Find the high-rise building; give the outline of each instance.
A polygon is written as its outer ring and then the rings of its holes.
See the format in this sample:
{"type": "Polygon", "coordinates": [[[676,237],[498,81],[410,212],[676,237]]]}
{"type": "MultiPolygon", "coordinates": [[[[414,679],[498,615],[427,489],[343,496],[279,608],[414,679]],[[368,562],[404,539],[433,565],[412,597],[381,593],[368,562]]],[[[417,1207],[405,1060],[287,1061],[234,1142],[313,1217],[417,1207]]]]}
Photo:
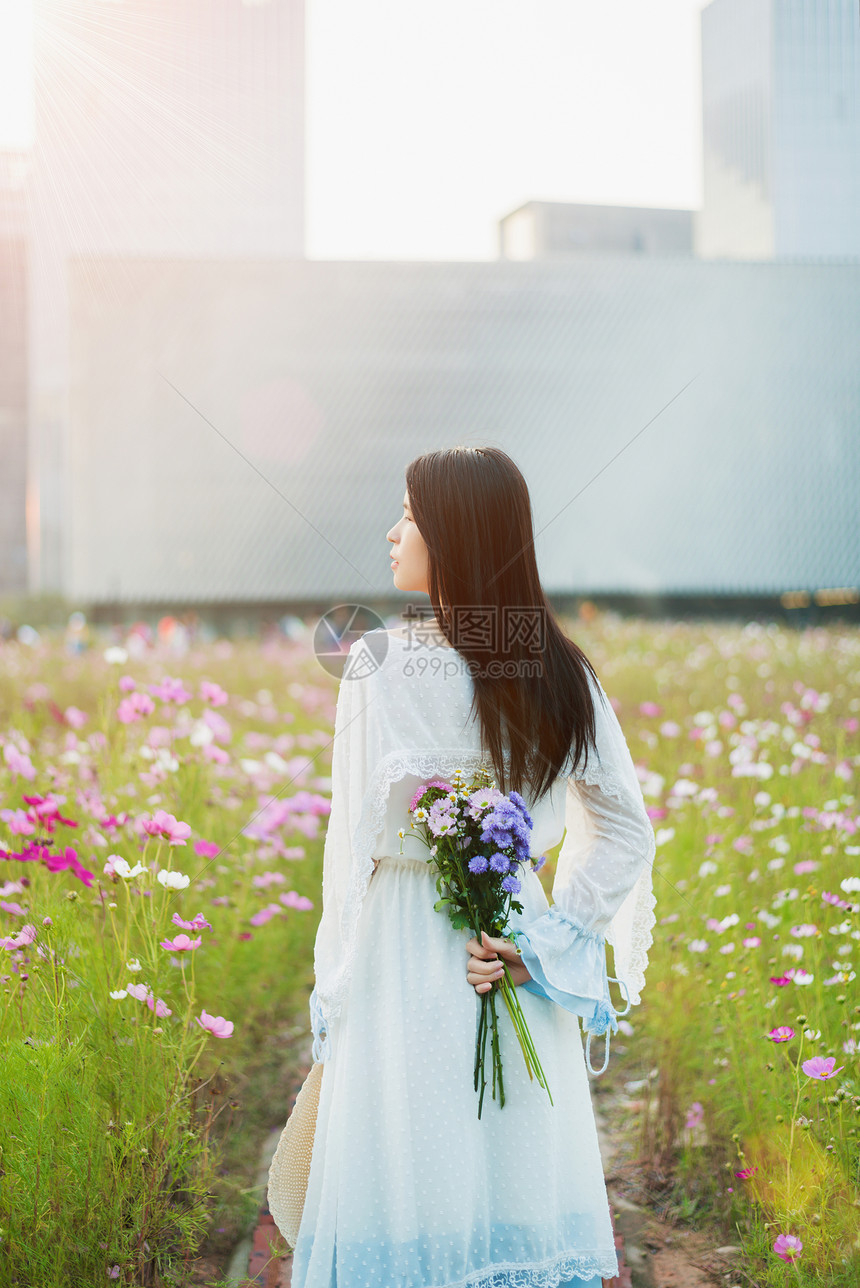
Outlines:
{"type": "Polygon", "coordinates": [[[64,585],[64,537],[72,501],[64,486],[69,449],[66,409],[68,393],[67,263],[81,255],[164,258],[296,258],[304,254],[304,1],[288,0],[34,0],[35,138],[30,188],[31,248],[30,414],[28,532],[32,591],[61,591],[64,585]]]}
{"type": "Polygon", "coordinates": [[[25,511],[27,419],[27,221],[25,184],[28,161],[27,152],[9,149],[0,152],[0,336],[2,340],[0,347],[0,594],[25,592],[27,588],[27,561],[25,511]]]}
{"type": "Polygon", "coordinates": [[[856,0],[713,0],[701,13],[703,106],[703,209],[696,222],[696,250],[706,258],[766,259],[792,257],[839,259],[860,257],[860,14],[856,0]]]}

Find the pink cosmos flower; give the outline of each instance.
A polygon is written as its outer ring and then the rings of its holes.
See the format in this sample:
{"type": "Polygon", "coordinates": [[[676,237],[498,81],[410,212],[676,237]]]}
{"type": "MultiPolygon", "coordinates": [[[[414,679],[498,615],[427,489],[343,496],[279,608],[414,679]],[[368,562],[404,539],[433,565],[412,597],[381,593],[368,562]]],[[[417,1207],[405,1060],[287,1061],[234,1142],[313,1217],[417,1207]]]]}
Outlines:
{"type": "Polygon", "coordinates": [[[845,1066],[834,1068],[835,1062],[835,1057],[821,1057],[817,1056],[804,1061],[801,1066],[804,1073],[809,1077],[823,1082],[837,1075],[845,1066]]]}
{"type": "Polygon", "coordinates": [[[793,1262],[800,1253],[802,1249],[803,1245],[801,1241],[797,1236],[781,1234],[776,1239],[773,1246],[773,1251],[784,1261],[789,1262],[793,1262]]]}
{"type": "Polygon", "coordinates": [[[211,858],[218,854],[220,850],[220,846],[216,843],[203,840],[200,840],[194,843],[194,853],[200,857],[211,858]]]}
{"type": "Polygon", "coordinates": [[[754,936],[744,938],[742,942],[744,947],[753,948],[760,946],[761,942],[760,937],[754,936]]]}
{"type": "Polygon", "coordinates": [[[67,846],[62,853],[52,854],[46,851],[44,847],[41,856],[43,862],[49,871],[59,871],[71,869],[81,882],[89,887],[93,884],[93,873],[83,867],[79,860],[76,852],[73,847],[67,846]]]}
{"type": "Polygon", "coordinates": [[[693,1102],[687,1112],[687,1118],[684,1125],[685,1129],[691,1129],[699,1125],[704,1120],[704,1110],[701,1102],[693,1102]]]}
{"type": "Polygon", "coordinates": [[[161,947],[173,951],[183,952],[186,951],[192,951],[200,947],[203,938],[190,939],[188,935],[181,933],[174,936],[173,940],[166,939],[159,942],[161,947]]]}
{"type": "Polygon", "coordinates": [[[148,695],[138,692],[133,692],[127,697],[121,700],[117,708],[117,717],[123,724],[130,724],[138,721],[151,714],[155,709],[155,703],[148,695]]]}
{"type": "Polygon", "coordinates": [[[739,1179],[746,1180],[750,1179],[758,1171],[758,1167],[754,1167],[752,1168],[744,1168],[734,1172],[734,1176],[739,1179]]]}
{"type": "Polygon", "coordinates": [[[769,1031],[768,1036],[774,1042],[778,1044],[791,1040],[795,1035],[794,1030],[789,1026],[780,1026],[769,1031]]]}
{"type": "Polygon", "coordinates": [[[415,809],[419,801],[426,791],[431,787],[436,787],[448,792],[452,790],[451,785],[440,780],[432,780],[418,789],[411,800],[408,808],[410,812],[415,809]]]}
{"type": "Polygon", "coordinates": [[[824,891],[821,896],[823,901],[836,907],[844,909],[848,909],[852,907],[850,903],[844,900],[839,896],[828,891],[824,891]]]}
{"type": "Polygon", "coordinates": [[[221,1038],[226,1038],[232,1035],[234,1026],[233,1022],[225,1020],[222,1016],[211,1016],[204,1010],[201,1011],[201,1016],[195,1018],[200,1026],[208,1030],[215,1036],[221,1038]]]}
{"type": "Polygon", "coordinates": [[[36,776],[36,770],[27,754],[20,751],[15,745],[7,741],[3,748],[3,755],[12,776],[19,776],[31,782],[36,776]]]}
{"type": "Polygon", "coordinates": [[[150,693],[164,702],[173,702],[179,705],[188,701],[192,696],[179,678],[165,677],[160,684],[148,686],[150,693]]]}
{"type": "Polygon", "coordinates": [[[291,890],[280,895],[279,899],[281,903],[296,910],[307,911],[312,910],[314,905],[309,898],[302,896],[291,890]]]}
{"type": "Polygon", "coordinates": [[[78,827],[76,822],[61,815],[59,807],[64,798],[56,798],[50,792],[45,796],[23,796],[24,802],[32,807],[30,814],[40,822],[48,833],[53,833],[57,822],[72,827],[78,827]]]}
{"type": "Polygon", "coordinates": [[[791,977],[787,975],[781,975],[783,976],[769,977],[769,982],[779,987],[786,986],[792,982],[791,977]]]}
{"type": "Polygon", "coordinates": [[[817,926],[811,923],[805,923],[790,927],[790,935],[800,938],[817,936],[818,932],[817,926]]]}
{"type": "Polygon", "coordinates": [[[645,701],[638,706],[639,714],[648,717],[655,717],[661,714],[663,708],[658,704],[651,701],[645,701]]]}
{"type": "Polygon", "coordinates": [[[136,687],[136,682],[132,676],[124,675],[119,679],[118,684],[121,691],[126,692],[133,691],[136,687]]]}
{"type": "Polygon", "coordinates": [[[36,829],[36,822],[30,817],[30,813],[19,808],[13,809],[6,808],[0,811],[0,818],[6,825],[12,835],[31,835],[36,829]]]}
{"type": "Polygon", "coordinates": [[[216,707],[224,705],[229,701],[229,695],[221,686],[216,683],[208,681],[201,681],[199,688],[199,695],[203,700],[211,703],[212,707],[216,707]]]}
{"type": "Polygon", "coordinates": [[[89,717],[81,710],[74,706],[70,706],[65,709],[64,715],[66,723],[72,728],[81,728],[87,721],[89,717]]]}
{"type": "Polygon", "coordinates": [[[202,913],[198,913],[192,921],[183,920],[176,911],[172,916],[173,923],[185,930],[199,930],[205,927],[206,928],[212,929],[211,924],[207,921],[202,913]]]}
{"type": "Polygon", "coordinates": [[[150,1010],[154,1010],[155,1015],[160,1018],[168,1017],[172,1014],[172,1010],[168,1008],[162,999],[155,999],[151,992],[145,999],[146,1003],[150,1010]]]}
{"type": "Polygon", "coordinates": [[[817,870],[819,864],[813,860],[803,860],[794,864],[793,869],[794,873],[799,875],[808,873],[817,870]]]}
{"type": "Polygon", "coordinates": [[[37,931],[35,926],[30,923],[26,923],[16,935],[3,938],[0,938],[0,947],[10,950],[25,947],[32,943],[37,938],[37,931]]]}
{"type": "Polygon", "coordinates": [[[141,1001],[145,1001],[148,995],[150,995],[150,990],[147,985],[141,984],[130,983],[126,985],[126,992],[137,1000],[141,1001]]]}
{"type": "Polygon", "coordinates": [[[186,823],[177,821],[175,817],[162,809],[157,809],[150,820],[145,818],[140,820],[140,828],[149,835],[165,837],[171,845],[185,845],[187,837],[191,834],[191,827],[186,823]]]}
{"type": "Polygon", "coordinates": [[[249,919],[250,924],[256,926],[260,926],[265,924],[282,911],[279,905],[274,903],[268,905],[252,915],[249,919]]]}

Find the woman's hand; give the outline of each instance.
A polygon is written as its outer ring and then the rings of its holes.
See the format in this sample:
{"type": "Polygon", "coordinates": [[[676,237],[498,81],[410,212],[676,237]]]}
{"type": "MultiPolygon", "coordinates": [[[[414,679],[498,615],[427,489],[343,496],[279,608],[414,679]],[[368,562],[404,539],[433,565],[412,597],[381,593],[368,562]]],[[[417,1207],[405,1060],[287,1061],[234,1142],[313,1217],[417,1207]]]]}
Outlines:
{"type": "Polygon", "coordinates": [[[467,967],[467,982],[475,987],[475,991],[479,994],[488,992],[496,980],[502,978],[504,973],[502,962],[506,963],[513,985],[520,985],[532,978],[514,944],[502,938],[491,937],[482,931],[481,943],[475,938],[470,939],[466,946],[470,955],[467,967]]]}

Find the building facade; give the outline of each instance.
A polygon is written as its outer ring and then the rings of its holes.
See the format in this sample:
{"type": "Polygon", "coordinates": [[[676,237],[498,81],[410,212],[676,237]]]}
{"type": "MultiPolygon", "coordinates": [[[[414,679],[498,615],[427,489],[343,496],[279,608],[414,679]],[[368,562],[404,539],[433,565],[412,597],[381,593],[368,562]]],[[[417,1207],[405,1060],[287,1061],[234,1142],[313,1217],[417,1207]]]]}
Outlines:
{"type": "Polygon", "coordinates": [[[703,120],[703,208],[696,220],[696,251],[702,257],[746,259],[807,258],[839,259],[860,257],[860,12],[855,0],[713,0],[701,13],[703,120]]]}
{"type": "Polygon", "coordinates": [[[386,532],[399,516],[406,464],[422,451],[459,442],[495,443],[514,456],[529,482],[535,509],[536,546],[543,583],[551,593],[771,595],[801,588],[860,586],[860,363],[860,265],[737,263],[596,254],[566,263],[251,262],[78,260],[72,274],[70,594],[92,604],[366,601],[391,590],[386,532]]]}
{"type": "Polygon", "coordinates": [[[8,150],[0,152],[0,338],[0,522],[0,595],[25,593],[27,589],[26,501],[27,424],[28,404],[27,327],[28,224],[26,205],[26,177],[29,158],[25,151],[8,150]]]}
{"type": "Polygon", "coordinates": [[[692,255],[692,210],[592,205],[576,203],[530,201],[502,218],[499,225],[499,253],[501,258],[515,260],[562,259],[593,252],[657,255],[692,255]]]}
{"type": "Polygon", "coordinates": [[[57,591],[67,582],[63,564],[68,500],[64,485],[71,446],[68,436],[68,302],[66,276],[69,258],[83,255],[193,259],[197,257],[290,258],[304,251],[304,0],[275,0],[252,4],[237,0],[124,0],[120,3],[72,0],[34,0],[35,139],[29,189],[31,223],[29,516],[30,586],[33,591],[57,591]]]}

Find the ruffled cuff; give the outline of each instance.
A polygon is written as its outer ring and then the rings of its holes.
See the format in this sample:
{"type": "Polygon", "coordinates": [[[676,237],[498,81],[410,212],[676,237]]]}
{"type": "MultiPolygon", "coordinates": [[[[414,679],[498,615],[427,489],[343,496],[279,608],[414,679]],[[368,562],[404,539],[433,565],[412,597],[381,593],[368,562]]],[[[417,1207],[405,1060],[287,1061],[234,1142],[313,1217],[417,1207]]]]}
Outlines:
{"type": "Polygon", "coordinates": [[[523,961],[533,978],[520,987],[555,1002],[565,1009],[582,1017],[586,1038],[585,1059],[591,1074],[602,1074],[608,1066],[610,1033],[618,1030],[617,1015],[626,1015],[630,1008],[629,993],[624,983],[607,974],[604,935],[588,929],[553,906],[543,915],[515,936],[523,961]],[[600,1070],[593,1069],[590,1058],[591,1037],[605,1034],[604,1062],[600,1070]],[[624,1011],[616,1012],[609,995],[610,978],[624,987],[627,1005],[624,1011]]]}
{"type": "Polygon", "coordinates": [[[330,1053],[331,1046],[328,1034],[328,1026],[318,999],[316,988],[315,987],[310,996],[309,1005],[313,1037],[312,1058],[315,1062],[324,1062],[330,1053]]]}

